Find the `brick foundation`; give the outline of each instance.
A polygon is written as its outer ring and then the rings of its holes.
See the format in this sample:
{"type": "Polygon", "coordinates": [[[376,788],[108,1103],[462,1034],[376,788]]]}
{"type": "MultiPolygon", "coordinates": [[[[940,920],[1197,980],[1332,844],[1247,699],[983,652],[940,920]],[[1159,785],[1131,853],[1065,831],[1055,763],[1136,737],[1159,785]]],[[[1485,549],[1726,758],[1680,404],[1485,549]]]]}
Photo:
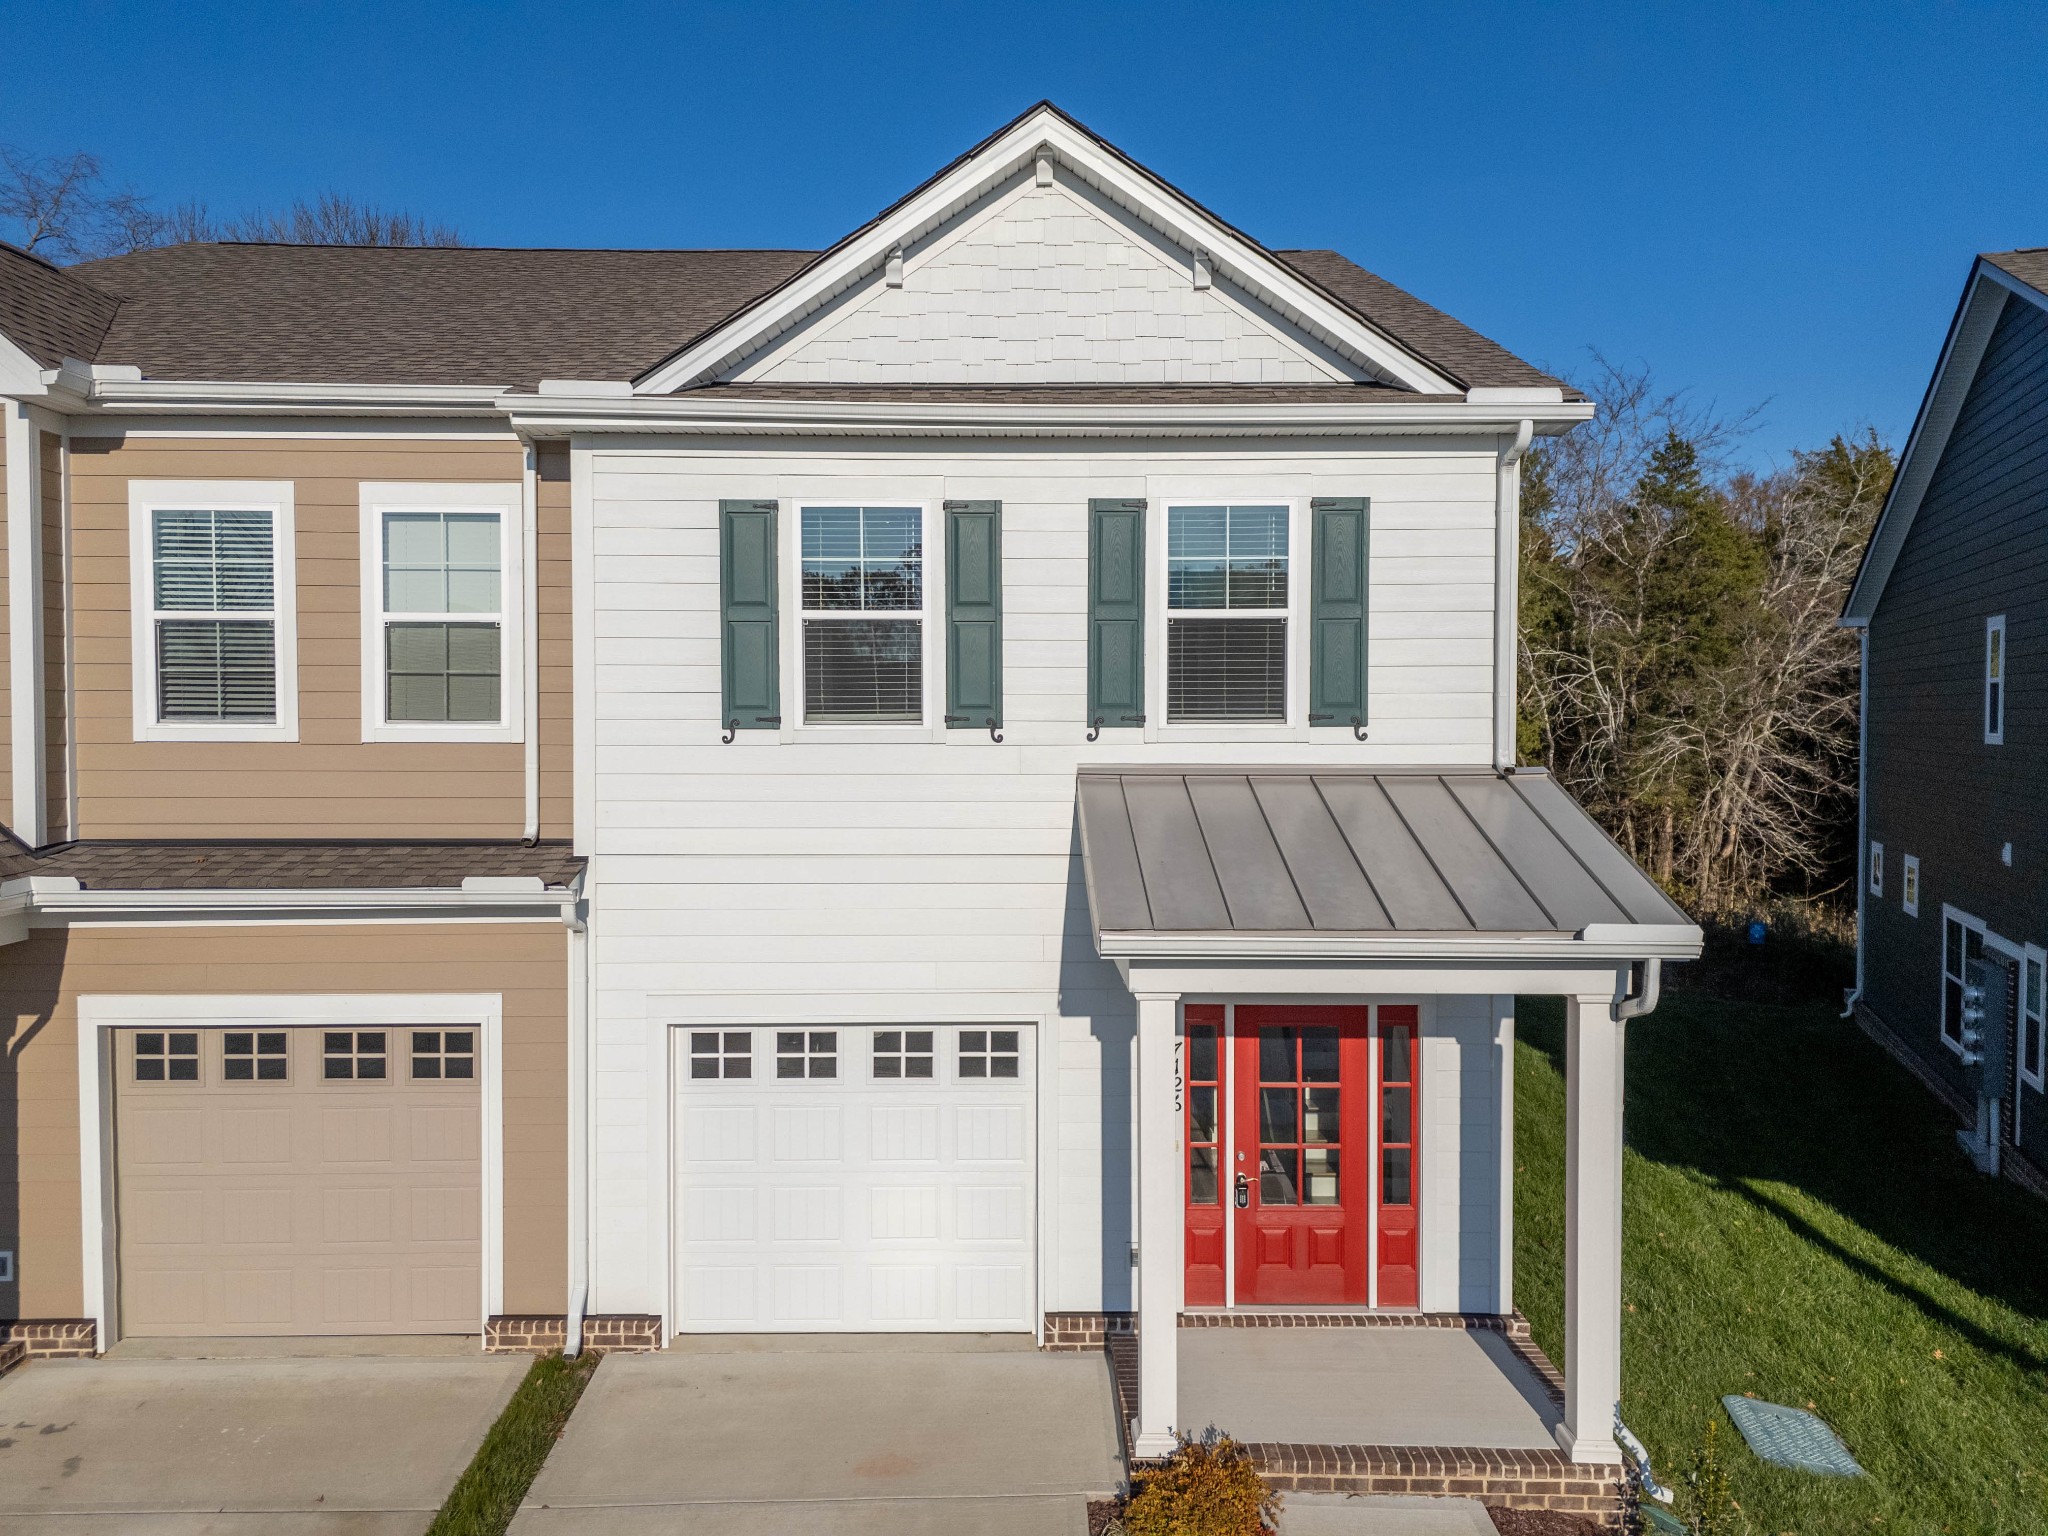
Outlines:
{"type": "MultiPolygon", "coordinates": [[[[1575,1513],[1613,1530],[1621,1528],[1624,1491],[1619,1467],[1574,1464],[1561,1451],[1458,1447],[1345,1446],[1254,1443],[1246,1445],[1267,1484],[1277,1490],[1467,1497],[1495,1507],[1575,1513]]],[[[1543,1382],[1558,1408],[1564,1401],[1564,1379],[1533,1339],[1523,1315],[1340,1311],[1273,1312],[1217,1310],[1182,1314],[1181,1328],[1249,1327],[1256,1328],[1449,1328],[1496,1333],[1543,1382]]],[[[1044,1348],[1056,1350],[1104,1349],[1110,1357],[1120,1431],[1135,1419],[1139,1401],[1137,1324],[1131,1313],[1047,1313],[1044,1348]]]]}
{"type": "MultiPolygon", "coordinates": [[[[567,1343],[567,1317],[561,1314],[499,1315],[488,1320],[483,1343],[486,1352],[550,1352],[562,1350],[567,1343]]],[[[583,1346],[587,1353],[656,1351],[662,1347],[659,1316],[631,1314],[591,1315],[584,1318],[583,1346]]]]}
{"type": "Polygon", "coordinates": [[[12,1343],[22,1344],[26,1358],[93,1358],[97,1353],[97,1325],[90,1319],[32,1319],[26,1320],[0,1321],[0,1348],[12,1343]]]}
{"type": "Polygon", "coordinates": [[[9,1340],[0,1346],[0,1378],[4,1376],[23,1363],[27,1357],[26,1345],[20,1340],[9,1340]]]}

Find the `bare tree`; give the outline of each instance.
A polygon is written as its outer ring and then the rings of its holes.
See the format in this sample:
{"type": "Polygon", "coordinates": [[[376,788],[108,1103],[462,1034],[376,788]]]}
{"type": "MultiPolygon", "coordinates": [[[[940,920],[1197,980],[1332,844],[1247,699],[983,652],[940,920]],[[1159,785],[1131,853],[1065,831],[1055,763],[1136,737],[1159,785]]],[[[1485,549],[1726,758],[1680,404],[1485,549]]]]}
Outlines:
{"type": "Polygon", "coordinates": [[[335,191],[292,202],[283,209],[222,220],[197,200],[161,208],[133,191],[109,186],[98,158],[81,152],[67,158],[34,156],[15,148],[0,145],[0,224],[12,224],[7,233],[23,248],[63,263],[192,241],[244,241],[264,243],[400,246],[455,246],[463,243],[454,228],[402,211],[389,210],[335,191]]]}

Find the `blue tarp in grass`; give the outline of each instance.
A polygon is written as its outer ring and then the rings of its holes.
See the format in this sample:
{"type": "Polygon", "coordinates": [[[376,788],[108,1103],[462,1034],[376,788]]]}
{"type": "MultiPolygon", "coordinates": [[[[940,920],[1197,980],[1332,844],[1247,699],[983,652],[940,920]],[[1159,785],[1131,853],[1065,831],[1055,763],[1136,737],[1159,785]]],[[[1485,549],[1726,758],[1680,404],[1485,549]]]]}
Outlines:
{"type": "Polygon", "coordinates": [[[1831,1428],[1823,1420],[1804,1410],[1732,1394],[1722,1397],[1723,1406],[1751,1449],[1762,1461],[1828,1476],[1857,1477],[1866,1475],[1831,1428]]]}

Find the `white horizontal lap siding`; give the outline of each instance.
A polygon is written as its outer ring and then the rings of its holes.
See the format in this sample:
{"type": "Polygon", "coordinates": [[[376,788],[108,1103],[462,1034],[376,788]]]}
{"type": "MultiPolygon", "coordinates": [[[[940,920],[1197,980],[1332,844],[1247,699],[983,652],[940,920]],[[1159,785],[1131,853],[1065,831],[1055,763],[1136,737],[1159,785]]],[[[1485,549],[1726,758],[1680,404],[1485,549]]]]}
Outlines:
{"type": "MultiPolygon", "coordinates": [[[[1113,969],[1095,956],[1073,852],[1074,771],[1082,762],[1490,762],[1493,452],[1388,438],[1290,453],[1235,444],[1150,448],[1092,444],[900,447],[607,448],[593,454],[597,775],[595,857],[597,1311],[667,1311],[670,1290],[669,1025],[682,1018],[792,1022],[827,1016],[939,1022],[1004,1014],[1039,1026],[1044,1094],[1039,1121],[1042,1309],[1120,1308],[1130,1304],[1129,1062],[1132,1003],[1113,969]],[[1371,740],[1149,741],[1130,731],[1085,744],[1088,500],[1203,483],[1238,496],[1366,495],[1372,498],[1371,740]],[[774,497],[789,541],[801,499],[940,501],[949,496],[1003,503],[1005,743],[975,731],[846,742],[808,732],[784,743],[766,731],[719,744],[718,501],[774,497]]],[[[785,658],[783,714],[796,716],[794,658],[785,658]]],[[[937,530],[926,539],[931,571],[940,570],[937,530]]],[[[1307,582],[1307,549],[1295,550],[1297,581],[1307,582]]]]}
{"type": "Polygon", "coordinates": [[[1421,1052],[1422,1089],[1420,1097],[1422,1227],[1421,1304],[1424,1311],[1492,1312],[1498,1310],[1498,1263],[1504,1218],[1500,1171],[1501,1084],[1492,997],[1483,995],[1440,995],[1421,1052]]]}

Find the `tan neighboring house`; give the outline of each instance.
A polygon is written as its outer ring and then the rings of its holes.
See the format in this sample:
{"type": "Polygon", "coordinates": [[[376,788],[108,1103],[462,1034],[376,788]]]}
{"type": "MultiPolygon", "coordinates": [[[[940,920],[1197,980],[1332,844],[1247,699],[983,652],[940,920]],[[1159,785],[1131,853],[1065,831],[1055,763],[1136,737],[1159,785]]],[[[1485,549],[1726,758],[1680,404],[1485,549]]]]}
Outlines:
{"type": "MultiPolygon", "coordinates": [[[[1655,1005],[1661,961],[1697,954],[1700,934],[1545,775],[1515,762],[1520,460],[1593,413],[1579,393],[1335,252],[1271,250],[1043,103],[823,252],[170,247],[64,270],[0,250],[0,398],[7,412],[0,793],[16,842],[6,852],[0,1318],[82,1349],[134,1334],[419,1331],[657,1346],[688,1332],[977,1332],[1118,1352],[1134,1453],[1158,1453],[1211,1389],[1226,1326],[1393,1324],[1425,1349],[1453,1343],[1511,1426],[1473,1429],[1457,1381],[1418,1365],[1345,1474],[1347,1487],[1407,1491],[1412,1455],[1503,1499],[1611,1508],[1619,1364],[1623,1027],[1655,1005]],[[1564,1381],[1532,1378],[1512,1271],[1514,998],[1567,999],[1570,1160],[1564,1381]]],[[[1235,1418],[1279,1469],[1313,1434],[1235,1418]]]]}

